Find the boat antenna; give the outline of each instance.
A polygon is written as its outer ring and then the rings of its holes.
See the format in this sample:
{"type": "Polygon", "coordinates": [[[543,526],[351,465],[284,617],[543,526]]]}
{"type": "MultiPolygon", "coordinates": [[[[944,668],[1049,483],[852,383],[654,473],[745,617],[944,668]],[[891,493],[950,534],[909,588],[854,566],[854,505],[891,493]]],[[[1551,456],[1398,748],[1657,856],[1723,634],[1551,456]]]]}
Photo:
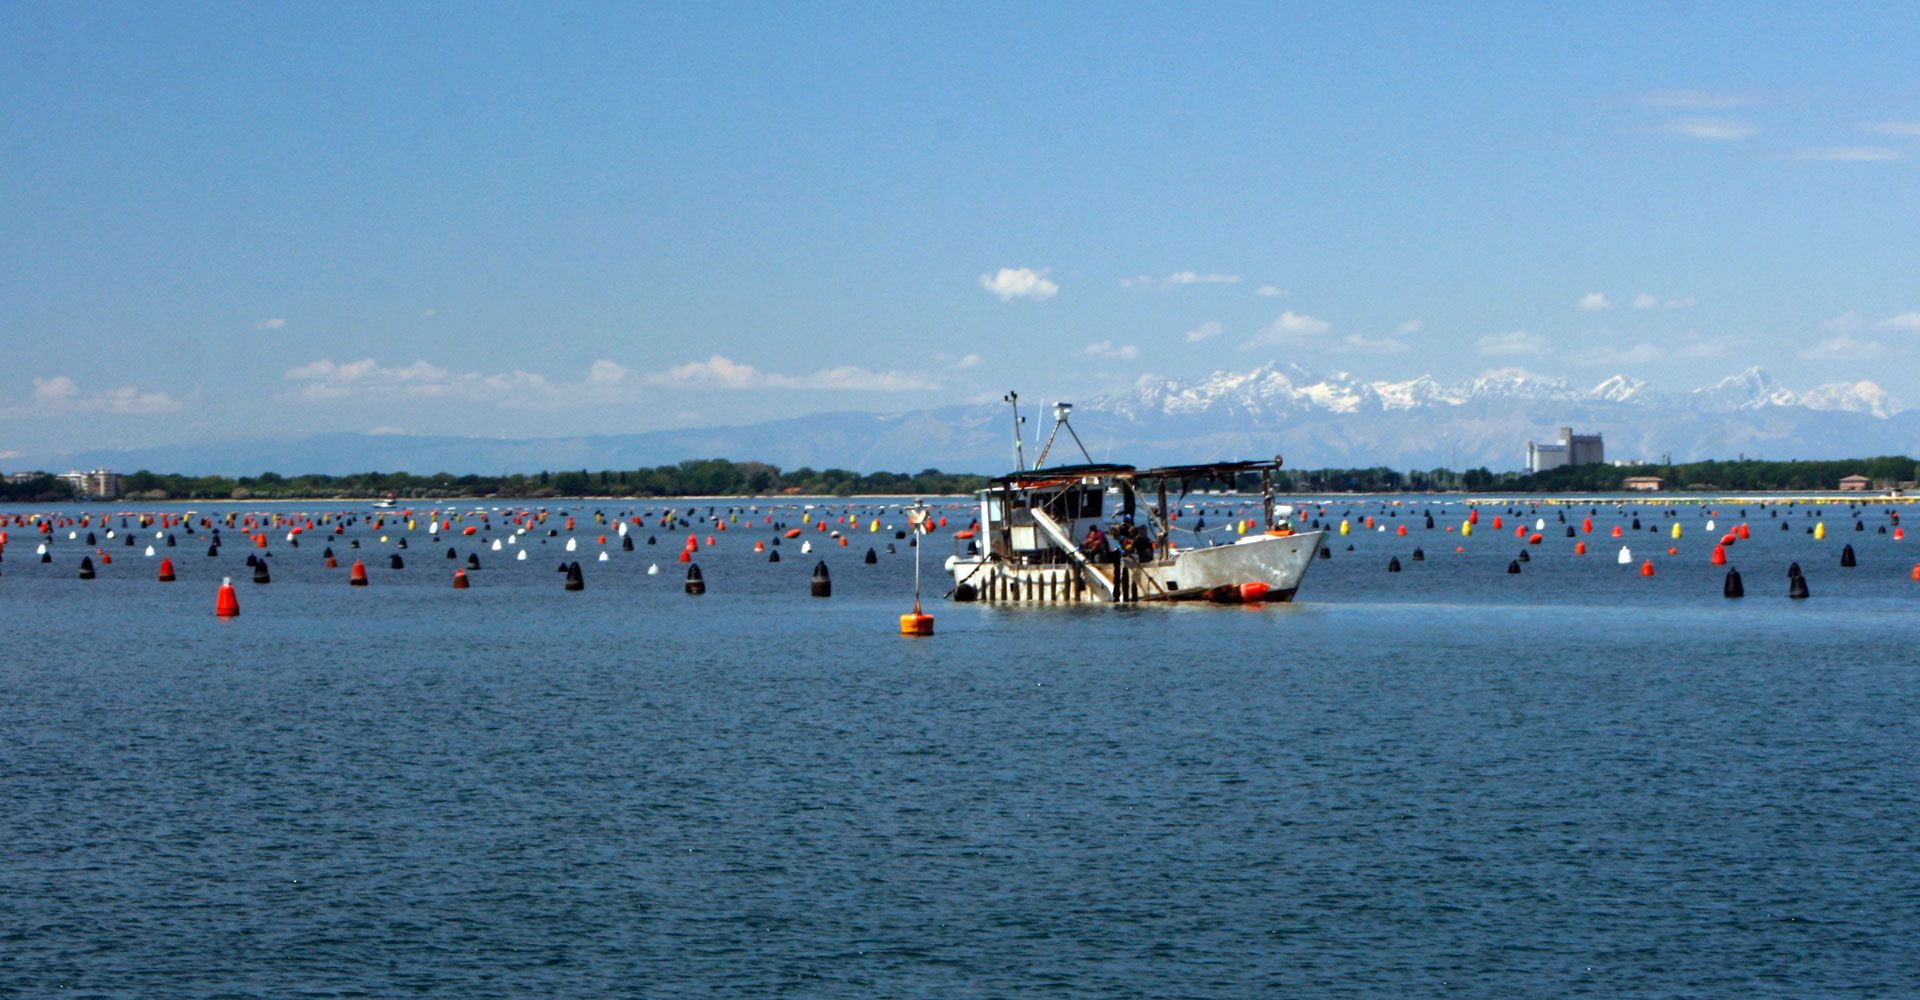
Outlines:
{"type": "Polygon", "coordinates": [[[1042,450],[1037,466],[1043,466],[1059,430],[1065,427],[1088,464],[1095,462],[1069,423],[1069,417],[1073,404],[1069,402],[1057,402],[1054,406],[1054,414],[1055,424],[1042,450]]]}
{"type": "Polygon", "coordinates": [[[1019,411],[1017,391],[1009,391],[1002,399],[1011,405],[1013,412],[1013,422],[1015,433],[1016,463],[1016,471],[1026,472],[1026,467],[1024,459],[1024,445],[1021,427],[1025,421],[1019,411]]]}

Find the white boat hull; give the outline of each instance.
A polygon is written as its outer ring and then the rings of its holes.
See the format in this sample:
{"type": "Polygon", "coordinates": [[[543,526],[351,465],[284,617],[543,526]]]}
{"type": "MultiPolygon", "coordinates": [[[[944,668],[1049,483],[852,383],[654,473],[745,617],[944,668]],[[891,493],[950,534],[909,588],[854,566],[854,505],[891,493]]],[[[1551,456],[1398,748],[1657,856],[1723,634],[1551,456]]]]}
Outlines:
{"type": "Polygon", "coordinates": [[[1121,603],[1141,601],[1238,600],[1245,584],[1261,584],[1267,588],[1260,600],[1291,601],[1325,536],[1324,530],[1286,535],[1256,535],[1228,545],[1175,551],[1171,558],[1117,567],[1103,560],[1087,570],[1070,562],[1020,564],[975,556],[955,558],[948,563],[955,581],[955,600],[1021,603],[1121,603]],[[1082,574],[1091,571],[1104,578],[1090,583],[1082,574]]]}

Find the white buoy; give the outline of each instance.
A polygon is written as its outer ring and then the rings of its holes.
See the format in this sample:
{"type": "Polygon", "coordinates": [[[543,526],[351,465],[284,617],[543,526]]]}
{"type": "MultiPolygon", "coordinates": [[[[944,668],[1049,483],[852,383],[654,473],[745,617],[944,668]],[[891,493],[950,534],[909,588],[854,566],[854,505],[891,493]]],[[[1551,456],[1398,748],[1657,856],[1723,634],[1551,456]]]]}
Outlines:
{"type": "Polygon", "coordinates": [[[38,555],[45,555],[48,551],[48,546],[44,541],[38,545],[35,554],[38,555]]]}
{"type": "Polygon", "coordinates": [[[659,574],[659,568],[658,564],[652,564],[646,574],[650,576],[659,574]]]}
{"type": "Polygon", "coordinates": [[[1540,531],[1544,530],[1545,525],[1544,522],[1544,518],[1537,518],[1533,530],[1540,531]]]}
{"type": "Polygon", "coordinates": [[[801,554],[807,554],[812,551],[812,547],[810,541],[804,541],[801,550],[801,554]]]}
{"type": "Polygon", "coordinates": [[[145,557],[152,557],[156,554],[153,545],[149,545],[145,548],[144,553],[145,557]]]}
{"type": "Polygon", "coordinates": [[[104,536],[108,539],[112,539],[116,537],[115,530],[109,529],[104,536]]]}
{"type": "MultiPolygon", "coordinates": [[[[69,540],[77,540],[77,531],[69,531],[69,540]]],[[[112,537],[110,533],[108,537],[112,537]]]]}
{"type": "Polygon", "coordinates": [[[527,555],[526,550],[522,549],[516,553],[516,561],[525,561],[527,555]]]}
{"type": "Polygon", "coordinates": [[[490,549],[492,551],[497,552],[502,550],[502,543],[500,539],[494,539],[491,544],[490,549]]]}
{"type": "Polygon", "coordinates": [[[154,534],[154,538],[164,538],[165,535],[164,531],[156,530],[154,534]]]}
{"type": "Polygon", "coordinates": [[[507,536],[506,543],[509,545],[517,545],[518,534],[514,535],[507,536]]]}
{"type": "Polygon", "coordinates": [[[1706,531],[1711,531],[1715,530],[1715,523],[1713,519],[1708,519],[1705,525],[1706,531]]]}
{"type": "Polygon", "coordinates": [[[624,537],[629,533],[628,524],[624,520],[617,523],[616,531],[619,536],[624,537]]]}
{"type": "Polygon", "coordinates": [[[609,561],[609,554],[603,550],[599,555],[597,561],[601,562],[605,562],[609,561]]]}
{"type": "Polygon", "coordinates": [[[439,521],[435,520],[435,521],[430,522],[429,533],[435,535],[439,534],[441,525],[439,521]]]}
{"type": "Polygon", "coordinates": [[[569,552],[573,552],[577,550],[577,543],[576,539],[570,537],[567,541],[565,547],[565,551],[569,552]]]}
{"type": "Polygon", "coordinates": [[[1632,557],[1629,547],[1623,546],[1619,552],[1617,562],[1622,565],[1626,565],[1632,563],[1632,557]]]}

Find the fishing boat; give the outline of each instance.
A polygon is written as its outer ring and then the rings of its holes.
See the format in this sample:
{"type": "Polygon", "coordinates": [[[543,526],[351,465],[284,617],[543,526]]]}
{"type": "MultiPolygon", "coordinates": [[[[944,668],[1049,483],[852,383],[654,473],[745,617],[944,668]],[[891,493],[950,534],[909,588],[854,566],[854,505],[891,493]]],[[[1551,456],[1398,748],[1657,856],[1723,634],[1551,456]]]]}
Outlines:
{"type": "MultiPolygon", "coordinates": [[[[967,539],[968,551],[948,558],[955,600],[1033,603],[1200,601],[1243,603],[1292,600],[1326,533],[1294,530],[1291,508],[1275,502],[1274,477],[1282,458],[1143,468],[1093,462],[1081,444],[1085,464],[1045,466],[1060,430],[1080,444],[1068,421],[1071,404],[1055,405],[1055,424],[1035,468],[1025,468],[1023,446],[1017,445],[1017,471],[994,479],[979,494],[978,526],[967,539]],[[1252,525],[1238,518],[1230,529],[1206,533],[1196,516],[1191,529],[1182,525],[1175,504],[1190,495],[1217,488],[1258,491],[1260,516],[1252,525]]],[[[1016,442],[1020,424],[1016,393],[1005,398],[1015,406],[1016,442]]]]}

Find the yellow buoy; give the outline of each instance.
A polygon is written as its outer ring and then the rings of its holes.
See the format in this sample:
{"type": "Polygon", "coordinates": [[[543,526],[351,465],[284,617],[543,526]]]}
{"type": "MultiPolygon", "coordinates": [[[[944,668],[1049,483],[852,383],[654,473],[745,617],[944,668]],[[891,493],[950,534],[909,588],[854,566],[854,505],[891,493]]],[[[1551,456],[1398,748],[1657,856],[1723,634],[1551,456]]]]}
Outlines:
{"type": "Polygon", "coordinates": [[[1670,534],[1671,538],[1678,539],[1682,537],[1682,532],[1681,525],[1676,521],[1672,526],[1670,534]]]}
{"type": "Polygon", "coordinates": [[[1344,519],[1340,522],[1339,533],[1342,536],[1347,536],[1350,532],[1350,524],[1348,520],[1344,519]]]}
{"type": "Polygon", "coordinates": [[[1826,533],[1825,529],[1824,522],[1816,523],[1814,531],[1814,536],[1816,540],[1824,539],[1826,533]]]}
{"type": "Polygon", "coordinates": [[[1472,520],[1464,521],[1460,529],[1460,533],[1463,538],[1472,536],[1473,526],[1472,520]]]}

